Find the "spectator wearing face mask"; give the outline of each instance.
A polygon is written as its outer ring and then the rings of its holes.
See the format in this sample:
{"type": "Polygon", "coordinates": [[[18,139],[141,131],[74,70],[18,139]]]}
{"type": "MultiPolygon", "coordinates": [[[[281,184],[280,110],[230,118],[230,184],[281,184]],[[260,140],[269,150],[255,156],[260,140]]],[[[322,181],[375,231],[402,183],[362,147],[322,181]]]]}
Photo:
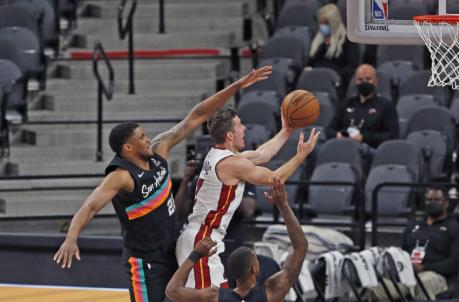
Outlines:
{"type": "Polygon", "coordinates": [[[426,286],[432,299],[436,295],[447,290],[451,291],[456,289],[451,286],[457,286],[457,275],[459,271],[459,226],[456,217],[450,216],[447,211],[449,205],[448,192],[444,187],[436,186],[427,189],[426,194],[425,211],[426,217],[420,221],[415,222],[408,225],[404,232],[401,247],[409,253],[410,253],[414,269],[418,272],[421,279],[426,286]],[[449,282],[449,289],[447,285],[449,282]]]}
{"type": "Polygon", "coordinates": [[[399,128],[397,112],[394,106],[390,101],[378,96],[375,91],[378,81],[376,71],[371,65],[363,64],[358,67],[355,74],[358,94],[345,101],[338,104],[335,114],[330,123],[325,130],[327,138],[339,138],[348,137],[353,139],[358,142],[366,144],[373,148],[375,148],[384,141],[397,138],[399,134],[399,128]]]}
{"type": "Polygon", "coordinates": [[[335,4],[329,4],[320,8],[318,15],[319,29],[312,41],[309,56],[310,56],[309,65],[312,67],[323,67],[332,69],[340,74],[342,80],[341,87],[345,88],[355,69],[359,63],[359,47],[355,44],[350,42],[347,38],[346,28],[342,21],[339,9],[335,4]]]}

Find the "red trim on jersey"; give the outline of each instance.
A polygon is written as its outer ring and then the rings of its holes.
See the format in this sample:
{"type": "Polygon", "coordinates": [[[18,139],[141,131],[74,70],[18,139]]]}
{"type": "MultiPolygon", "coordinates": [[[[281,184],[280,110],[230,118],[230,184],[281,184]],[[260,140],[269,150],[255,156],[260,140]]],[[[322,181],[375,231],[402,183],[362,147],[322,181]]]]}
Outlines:
{"type": "Polygon", "coordinates": [[[196,185],[195,192],[194,204],[196,203],[197,199],[196,197],[198,193],[204,182],[204,179],[200,178],[199,178],[196,185]]]}
{"type": "MultiPolygon", "coordinates": [[[[198,289],[207,288],[211,286],[211,280],[209,268],[208,263],[208,257],[202,257],[198,262],[194,264],[195,288],[198,289]]],[[[199,241],[205,237],[210,237],[212,229],[205,225],[201,225],[200,229],[195,238],[194,245],[195,247],[199,241]]]]}
{"type": "Polygon", "coordinates": [[[205,224],[212,228],[219,228],[223,216],[227,213],[229,206],[234,199],[236,190],[238,185],[230,186],[222,185],[222,187],[219,198],[217,209],[209,212],[205,220],[205,224]]]}
{"type": "Polygon", "coordinates": [[[229,285],[227,281],[225,281],[220,284],[220,288],[229,288],[229,285]]]}

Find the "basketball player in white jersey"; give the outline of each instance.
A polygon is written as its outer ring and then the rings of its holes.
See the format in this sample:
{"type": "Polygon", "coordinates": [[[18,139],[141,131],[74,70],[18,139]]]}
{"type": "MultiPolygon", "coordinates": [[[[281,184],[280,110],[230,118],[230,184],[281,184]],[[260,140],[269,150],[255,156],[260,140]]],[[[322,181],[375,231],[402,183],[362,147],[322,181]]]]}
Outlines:
{"type": "Polygon", "coordinates": [[[255,185],[268,185],[273,177],[277,177],[283,182],[290,177],[316,145],[319,133],[313,130],[307,142],[304,142],[303,132],[300,136],[296,155],[275,171],[259,166],[269,161],[280,149],[290,136],[294,129],[283,120],[281,130],[277,135],[254,151],[239,152],[244,146],[244,133],[245,127],[241,122],[234,109],[226,109],[218,112],[208,121],[209,132],[215,143],[214,147],[209,151],[206,157],[196,186],[195,201],[192,214],[188,218],[189,224],[179,238],[176,247],[176,254],[179,265],[185,261],[196,244],[205,237],[209,237],[217,243],[217,253],[210,257],[204,257],[197,261],[189,277],[185,287],[204,288],[213,286],[220,287],[228,287],[223,265],[218,255],[224,251],[223,237],[225,237],[227,227],[235,211],[240,204],[246,181],[255,185]]]}

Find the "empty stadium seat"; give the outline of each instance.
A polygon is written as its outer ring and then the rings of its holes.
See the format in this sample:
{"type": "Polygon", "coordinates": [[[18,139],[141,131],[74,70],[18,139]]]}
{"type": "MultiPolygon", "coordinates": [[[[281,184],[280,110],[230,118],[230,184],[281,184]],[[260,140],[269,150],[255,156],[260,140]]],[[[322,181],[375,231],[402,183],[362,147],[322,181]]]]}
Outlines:
{"type": "Polygon", "coordinates": [[[275,112],[278,117],[280,113],[280,105],[282,100],[278,94],[276,92],[272,91],[264,90],[260,90],[262,91],[249,91],[241,96],[238,106],[245,105],[251,103],[265,103],[270,105],[275,112]]]}
{"type": "Polygon", "coordinates": [[[431,75],[431,72],[427,70],[423,70],[421,71],[417,71],[411,74],[401,85],[399,91],[399,97],[412,94],[429,94],[434,96],[442,106],[449,107],[451,97],[450,93],[446,87],[428,87],[429,79],[431,75]]]}
{"type": "Polygon", "coordinates": [[[269,65],[273,67],[273,69],[279,74],[283,76],[285,83],[287,91],[291,90],[298,75],[298,72],[292,59],[288,58],[267,58],[269,59],[264,59],[259,62],[258,65],[260,67],[269,65]]]}
{"type": "Polygon", "coordinates": [[[391,84],[392,91],[392,95],[397,97],[399,88],[402,83],[413,73],[415,68],[413,62],[405,60],[394,60],[392,61],[387,61],[378,66],[377,71],[382,74],[383,74],[390,80],[391,84]]]}
{"type": "Polygon", "coordinates": [[[408,134],[406,140],[416,148],[423,161],[424,172],[423,170],[424,177],[423,181],[428,181],[431,179],[443,177],[450,172],[446,171],[451,168],[448,164],[448,159],[451,154],[448,149],[448,141],[446,136],[437,130],[418,130],[408,134]]]}
{"type": "Polygon", "coordinates": [[[287,87],[284,74],[281,74],[281,72],[276,70],[272,70],[272,72],[268,78],[266,80],[260,81],[256,83],[245,89],[244,89],[243,93],[246,93],[250,91],[273,91],[277,93],[277,94],[281,96],[285,96],[287,92],[287,87]]]}
{"type": "Polygon", "coordinates": [[[279,29],[274,33],[274,37],[283,37],[281,36],[292,37],[296,39],[297,39],[303,43],[304,51],[304,64],[306,65],[309,57],[309,53],[311,44],[311,33],[309,29],[309,28],[302,26],[290,26],[288,27],[284,27],[279,29]]]}
{"type": "Polygon", "coordinates": [[[406,132],[409,120],[412,115],[419,110],[424,107],[429,106],[439,106],[432,95],[425,95],[419,94],[421,95],[407,95],[400,98],[398,102],[396,107],[398,115],[399,121],[400,137],[406,137],[406,132]]]}
{"type": "Polygon", "coordinates": [[[423,69],[424,65],[424,47],[420,46],[393,45],[392,45],[378,45],[377,50],[377,65],[378,67],[385,63],[389,61],[408,61],[412,62],[414,69],[419,70],[423,69]]]}
{"type": "Polygon", "coordinates": [[[272,133],[277,132],[278,127],[278,123],[276,117],[276,113],[274,109],[269,104],[265,103],[254,103],[242,104],[238,108],[238,115],[241,119],[244,124],[256,124],[263,125],[272,133]]]}
{"type": "Polygon", "coordinates": [[[0,59],[0,85],[3,89],[9,93],[7,104],[9,109],[15,109],[25,113],[26,100],[25,87],[23,81],[23,75],[19,67],[14,63],[12,61],[0,59]]]}
{"type": "Polygon", "coordinates": [[[292,59],[295,69],[297,73],[301,70],[304,65],[304,48],[303,43],[296,38],[292,37],[284,36],[280,36],[276,37],[272,37],[267,41],[265,46],[261,55],[261,59],[276,58],[288,58],[292,59]]]}
{"type": "Polygon", "coordinates": [[[316,33],[317,29],[316,11],[310,7],[307,3],[301,3],[287,6],[281,10],[278,21],[277,25],[277,29],[284,27],[295,26],[301,26],[308,27],[312,33],[316,33]]]}
{"type": "MultiPolygon", "coordinates": [[[[380,165],[371,169],[367,178],[365,185],[365,193],[366,211],[371,213],[372,205],[372,193],[377,185],[388,182],[409,182],[407,183],[416,182],[415,177],[411,171],[405,165],[380,165]]],[[[385,187],[380,189],[378,195],[378,215],[395,217],[402,216],[408,216],[411,212],[411,208],[410,203],[412,195],[412,189],[408,187],[385,187]]]]}
{"type": "Polygon", "coordinates": [[[312,92],[325,92],[329,94],[330,98],[335,104],[338,100],[338,93],[337,89],[340,85],[341,79],[337,72],[331,69],[325,68],[311,68],[307,69],[304,69],[299,78],[296,85],[296,89],[301,89],[308,90],[312,92]]]}
{"type": "Polygon", "coordinates": [[[244,136],[245,148],[243,149],[250,150],[254,150],[264,143],[269,139],[272,134],[270,130],[265,127],[264,125],[254,124],[245,124],[246,129],[245,132],[244,136]]]}
{"type": "Polygon", "coordinates": [[[382,144],[378,146],[373,157],[371,168],[374,168],[378,166],[389,165],[397,165],[406,166],[408,170],[412,172],[416,180],[420,181],[421,179],[420,173],[421,173],[420,161],[420,157],[417,149],[411,144],[405,140],[398,139],[396,140],[391,140],[383,142],[382,144]]]}

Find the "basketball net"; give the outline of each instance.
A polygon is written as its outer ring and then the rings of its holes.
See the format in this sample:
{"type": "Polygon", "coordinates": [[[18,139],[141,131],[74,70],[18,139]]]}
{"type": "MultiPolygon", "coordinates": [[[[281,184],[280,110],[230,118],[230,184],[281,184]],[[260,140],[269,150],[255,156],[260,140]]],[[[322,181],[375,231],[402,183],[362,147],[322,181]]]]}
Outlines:
{"type": "Polygon", "coordinates": [[[432,62],[431,71],[431,76],[428,83],[428,87],[437,86],[450,86],[454,89],[459,89],[459,16],[449,15],[442,16],[439,15],[435,16],[420,16],[414,18],[414,23],[422,39],[429,50],[432,62]],[[431,19],[428,17],[436,17],[431,19]],[[440,17],[444,17],[443,21],[440,17]]]}

